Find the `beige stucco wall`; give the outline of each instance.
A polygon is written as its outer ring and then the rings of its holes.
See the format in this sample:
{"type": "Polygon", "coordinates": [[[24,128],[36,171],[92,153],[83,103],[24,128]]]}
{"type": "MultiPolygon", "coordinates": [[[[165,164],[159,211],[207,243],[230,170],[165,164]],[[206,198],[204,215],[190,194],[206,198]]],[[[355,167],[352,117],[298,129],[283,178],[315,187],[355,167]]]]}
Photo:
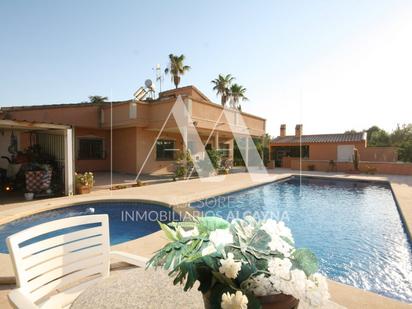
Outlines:
{"type": "Polygon", "coordinates": [[[91,104],[89,105],[76,105],[65,107],[57,107],[49,106],[46,108],[38,108],[34,107],[26,110],[18,110],[9,112],[11,119],[42,122],[62,124],[90,128],[98,128],[100,121],[99,107],[91,104]]]}
{"type": "Polygon", "coordinates": [[[113,170],[116,172],[135,173],[136,169],[136,158],[137,144],[136,127],[126,128],[113,130],[113,170]]]}
{"type": "Polygon", "coordinates": [[[76,172],[80,172],[93,171],[91,172],[100,171],[110,171],[110,132],[106,130],[87,128],[81,128],[77,127],[75,130],[75,168],[76,172]],[[105,152],[105,158],[97,160],[78,160],[78,137],[98,137],[103,138],[104,142],[105,152]]]}
{"type": "MultiPolygon", "coordinates": [[[[359,166],[359,171],[363,173],[367,173],[372,171],[373,173],[382,174],[405,175],[412,175],[412,163],[390,162],[380,162],[360,161],[359,166]]],[[[290,162],[290,168],[295,170],[299,170],[301,166],[301,169],[307,171],[311,165],[315,171],[319,171],[326,172],[331,171],[331,167],[328,160],[302,160],[300,163],[299,159],[294,158],[290,162]]],[[[353,172],[354,168],[353,163],[349,162],[337,162],[335,167],[337,172],[353,172]]]]}
{"type": "MultiPolygon", "coordinates": [[[[158,134],[158,131],[150,131],[139,128],[137,128],[137,147],[138,151],[137,156],[137,162],[138,172],[143,166],[142,173],[153,174],[158,174],[173,173],[175,166],[175,161],[156,161],[156,145],[153,145],[158,134]],[[150,153],[152,145],[154,147],[150,153]],[[146,163],[144,162],[148,156],[146,163]]],[[[162,133],[159,139],[175,140],[175,148],[181,150],[183,149],[183,142],[182,138],[180,134],[174,133],[162,133]]]]}
{"type": "MultiPolygon", "coordinates": [[[[361,161],[389,162],[395,162],[397,159],[396,148],[392,147],[366,147],[365,140],[360,142],[351,142],[329,143],[315,143],[309,144],[309,160],[337,160],[337,149],[338,145],[354,145],[358,149],[361,161]]],[[[285,145],[277,144],[271,144],[271,147],[282,146],[298,146],[298,144],[283,144],[285,145]]]]}
{"type": "Polygon", "coordinates": [[[309,147],[309,159],[312,160],[337,160],[337,146],[340,145],[353,145],[358,149],[360,154],[364,151],[365,147],[365,142],[343,142],[341,143],[322,143],[310,144],[309,147]]]}
{"type": "Polygon", "coordinates": [[[360,154],[361,160],[366,161],[391,162],[396,162],[398,159],[397,148],[395,147],[366,147],[360,154]]]}

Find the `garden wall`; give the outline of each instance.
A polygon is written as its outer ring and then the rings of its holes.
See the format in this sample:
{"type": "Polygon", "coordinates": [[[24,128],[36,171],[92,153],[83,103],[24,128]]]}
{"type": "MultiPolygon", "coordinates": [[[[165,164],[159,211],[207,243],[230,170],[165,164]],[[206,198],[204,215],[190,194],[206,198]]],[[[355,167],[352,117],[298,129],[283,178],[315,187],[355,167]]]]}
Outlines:
{"type": "MultiPolygon", "coordinates": [[[[408,175],[412,175],[412,163],[392,162],[377,162],[361,161],[359,164],[359,168],[361,172],[374,172],[378,174],[385,174],[408,175]]],[[[341,172],[349,172],[354,170],[352,162],[335,162],[335,169],[333,169],[327,160],[302,160],[302,170],[309,170],[312,165],[315,171],[319,171],[330,172],[334,171],[341,172]]],[[[299,159],[295,159],[291,161],[291,169],[299,170],[300,166],[299,159]]]]}

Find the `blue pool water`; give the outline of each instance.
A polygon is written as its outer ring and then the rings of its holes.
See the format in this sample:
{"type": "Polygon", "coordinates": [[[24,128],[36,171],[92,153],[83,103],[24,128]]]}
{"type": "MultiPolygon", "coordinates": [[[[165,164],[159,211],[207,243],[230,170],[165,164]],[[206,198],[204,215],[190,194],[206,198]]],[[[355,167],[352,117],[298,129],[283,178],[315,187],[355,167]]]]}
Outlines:
{"type": "Polygon", "coordinates": [[[236,217],[243,217],[249,213],[258,219],[272,218],[284,221],[291,228],[297,246],[310,248],[318,256],[321,272],[331,279],[407,302],[412,302],[412,255],[411,244],[406,233],[391,191],[388,185],[377,183],[330,180],[315,178],[293,178],[283,182],[272,183],[246,190],[193,203],[190,205],[206,215],[216,215],[230,220],[236,217]]]}
{"type": "MultiPolygon", "coordinates": [[[[0,253],[8,253],[8,251],[5,240],[8,236],[30,227],[50,221],[68,217],[92,214],[90,207],[94,209],[94,214],[109,214],[110,236],[111,245],[118,244],[144,236],[160,230],[157,220],[164,222],[168,222],[174,219],[178,219],[178,216],[169,208],[163,206],[152,204],[137,202],[101,202],[90,204],[84,204],[76,206],[72,206],[44,212],[25,217],[0,226],[0,253]]],[[[46,234],[46,238],[60,234],[59,232],[46,234]]]]}

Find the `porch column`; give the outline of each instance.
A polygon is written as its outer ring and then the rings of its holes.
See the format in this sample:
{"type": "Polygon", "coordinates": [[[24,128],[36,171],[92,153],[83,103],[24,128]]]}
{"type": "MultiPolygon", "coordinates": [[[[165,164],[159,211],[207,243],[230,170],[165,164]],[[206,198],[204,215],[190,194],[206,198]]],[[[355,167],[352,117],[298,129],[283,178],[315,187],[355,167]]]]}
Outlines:
{"type": "Polygon", "coordinates": [[[214,149],[217,150],[219,149],[219,132],[217,131],[215,132],[214,141],[214,149]]]}
{"type": "Polygon", "coordinates": [[[66,129],[65,136],[65,194],[68,195],[73,195],[74,191],[74,184],[73,186],[74,180],[74,166],[73,161],[74,157],[73,152],[73,129],[66,129]]]}
{"type": "Polygon", "coordinates": [[[231,139],[229,142],[229,159],[232,160],[234,159],[234,139],[231,139]]]}

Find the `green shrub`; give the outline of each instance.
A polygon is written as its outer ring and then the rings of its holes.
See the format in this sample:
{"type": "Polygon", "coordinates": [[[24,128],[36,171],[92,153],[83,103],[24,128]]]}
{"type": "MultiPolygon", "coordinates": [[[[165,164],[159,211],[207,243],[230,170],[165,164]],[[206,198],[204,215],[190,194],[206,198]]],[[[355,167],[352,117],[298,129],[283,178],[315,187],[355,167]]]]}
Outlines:
{"type": "Polygon", "coordinates": [[[404,162],[412,162],[412,142],[410,141],[403,141],[399,146],[398,154],[399,156],[399,160],[403,161],[404,162]]]}
{"type": "Polygon", "coordinates": [[[179,177],[185,177],[187,174],[187,168],[184,166],[182,165],[177,167],[175,173],[175,177],[181,178],[179,177]]]}
{"type": "Polygon", "coordinates": [[[220,167],[221,159],[221,153],[219,151],[212,149],[208,149],[210,150],[207,150],[208,155],[212,164],[214,168],[214,169],[218,169],[220,167]]]}

